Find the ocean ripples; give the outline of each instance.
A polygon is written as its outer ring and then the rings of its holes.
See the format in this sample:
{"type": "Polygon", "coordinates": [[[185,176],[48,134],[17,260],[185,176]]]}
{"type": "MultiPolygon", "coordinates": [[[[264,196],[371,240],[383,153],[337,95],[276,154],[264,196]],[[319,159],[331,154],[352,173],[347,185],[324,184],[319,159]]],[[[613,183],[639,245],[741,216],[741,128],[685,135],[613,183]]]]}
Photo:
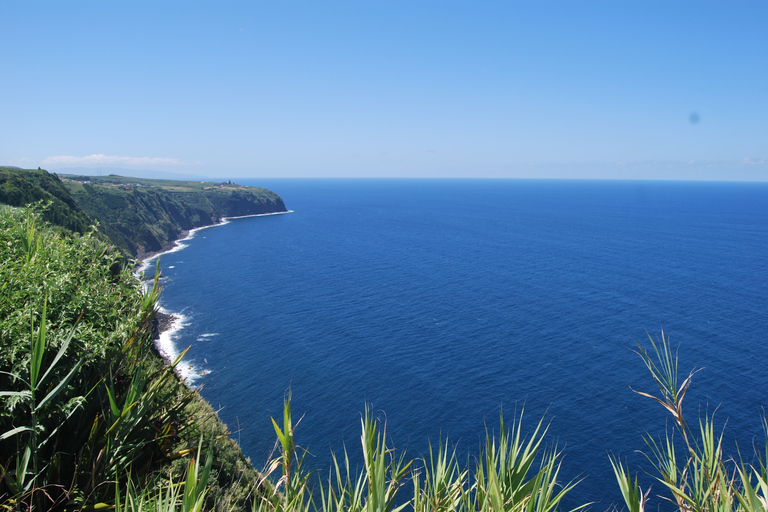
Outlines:
{"type": "Polygon", "coordinates": [[[288,215],[237,220],[190,241],[185,251],[164,256],[161,264],[172,280],[162,296],[166,309],[189,308],[195,315],[178,334],[177,346],[193,345],[189,355],[215,373],[197,380],[206,384],[203,393],[230,424],[239,423],[243,448],[255,461],[264,460],[274,440],[269,415],[279,414],[284,391],[292,387],[296,414],[306,414],[296,435],[301,445],[310,447],[319,468],[329,462],[329,447],[340,451],[343,440],[356,456],[360,413],[366,400],[387,413],[389,432],[414,455],[425,452],[427,441],[448,433],[464,453],[475,450],[485,422],[493,429],[501,403],[509,414],[524,404],[531,423],[548,411],[554,418],[550,432],[566,445],[565,477],[589,474],[573,499],[612,501],[618,499],[606,451],[633,458],[645,429],[660,433],[667,419],[659,408],[629,391],[652,385],[631,347],[662,326],[673,331],[673,342],[682,342],[682,367],[707,366],[692,386],[689,404],[722,404],[722,414],[749,439],[760,431],[759,407],[767,402],[760,370],[768,364],[763,335],[768,324],[768,187],[701,184],[605,182],[349,181],[295,181],[271,184],[295,212],[288,215]],[[182,254],[186,264],[174,269],[182,254]]]}

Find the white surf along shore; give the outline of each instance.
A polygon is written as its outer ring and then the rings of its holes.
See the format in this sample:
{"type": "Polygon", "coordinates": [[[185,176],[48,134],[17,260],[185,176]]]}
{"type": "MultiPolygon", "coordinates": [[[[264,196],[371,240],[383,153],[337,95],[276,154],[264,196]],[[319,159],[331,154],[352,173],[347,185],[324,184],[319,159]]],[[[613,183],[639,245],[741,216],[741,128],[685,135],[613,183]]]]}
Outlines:
{"type": "MultiPolygon", "coordinates": [[[[159,312],[171,317],[169,324],[161,328],[159,336],[155,341],[155,347],[167,365],[175,360],[186,347],[180,347],[177,342],[184,327],[189,324],[190,318],[179,312],[172,312],[164,308],[160,299],[159,312]]],[[[166,254],[179,251],[187,247],[185,242],[193,238],[200,230],[223,225],[234,219],[285,214],[294,212],[291,209],[284,212],[279,212],[232,217],[224,217],[219,223],[195,228],[189,231],[185,237],[173,242],[170,249],[153,255],[143,260],[141,265],[136,271],[136,275],[141,279],[145,287],[150,287],[154,274],[154,267],[158,258],[166,254]]],[[[182,360],[175,368],[177,374],[185,384],[192,387],[198,377],[212,372],[197,365],[182,360]]],[[[206,333],[198,336],[202,339],[218,335],[218,333],[206,333]]]]}

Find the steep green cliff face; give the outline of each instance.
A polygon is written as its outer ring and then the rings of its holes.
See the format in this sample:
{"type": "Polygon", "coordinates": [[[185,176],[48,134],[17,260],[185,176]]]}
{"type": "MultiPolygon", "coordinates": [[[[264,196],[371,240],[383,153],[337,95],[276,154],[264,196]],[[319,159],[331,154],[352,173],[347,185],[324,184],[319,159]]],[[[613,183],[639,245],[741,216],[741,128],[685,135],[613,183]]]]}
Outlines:
{"type": "Polygon", "coordinates": [[[125,253],[138,258],[166,249],[185,232],[195,228],[215,224],[227,217],[283,212],[287,210],[280,196],[263,188],[240,186],[229,182],[225,183],[141,179],[116,176],[96,177],[57,175],[41,170],[29,170],[0,168],[0,203],[16,206],[23,206],[40,201],[50,204],[43,215],[46,220],[75,232],[84,233],[96,220],[100,231],[125,253]]]}
{"type": "Polygon", "coordinates": [[[44,219],[53,224],[64,227],[74,232],[83,233],[87,231],[92,222],[87,213],[80,207],[56,174],[51,174],[43,170],[28,170],[0,167],[0,203],[18,207],[40,202],[50,203],[44,214],[44,219]]]}
{"type": "Polygon", "coordinates": [[[190,186],[193,182],[169,182],[165,180],[138,180],[114,177],[97,178],[66,176],[64,183],[79,205],[102,224],[104,232],[120,247],[139,259],[150,253],[161,251],[188,230],[217,223],[226,217],[272,213],[286,211],[282,199],[276,194],[263,188],[232,186],[207,182],[190,186]]]}

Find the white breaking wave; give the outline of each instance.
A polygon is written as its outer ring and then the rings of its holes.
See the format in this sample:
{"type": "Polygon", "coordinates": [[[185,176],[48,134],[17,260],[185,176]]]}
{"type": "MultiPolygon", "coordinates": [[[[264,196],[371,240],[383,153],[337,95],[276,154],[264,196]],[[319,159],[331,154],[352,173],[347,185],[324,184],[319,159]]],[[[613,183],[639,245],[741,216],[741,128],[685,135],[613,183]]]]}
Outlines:
{"type": "MultiPolygon", "coordinates": [[[[174,361],[181,352],[176,344],[179,333],[188,323],[188,318],[180,313],[173,313],[161,307],[158,309],[163,313],[172,315],[174,319],[169,329],[160,333],[159,339],[155,342],[157,350],[166,361],[174,361]]],[[[151,267],[161,255],[179,251],[187,247],[183,242],[187,241],[194,237],[197,232],[204,229],[221,225],[228,223],[230,219],[273,215],[293,212],[289,210],[285,212],[249,215],[238,217],[225,217],[217,224],[195,228],[189,231],[186,237],[174,242],[174,247],[166,251],[154,255],[144,260],[135,273],[138,278],[143,280],[145,290],[150,288],[152,280],[145,275],[145,271],[151,267]]],[[[188,386],[192,386],[195,380],[200,376],[210,374],[211,370],[198,368],[193,364],[182,360],[176,367],[175,371],[188,386]]],[[[219,335],[219,333],[206,333],[200,335],[196,341],[203,341],[211,337],[219,335]]]]}
{"type": "MultiPolygon", "coordinates": [[[[173,314],[165,310],[161,307],[159,311],[166,314],[170,314],[174,317],[171,325],[168,329],[160,333],[158,340],[156,340],[155,345],[159,353],[165,361],[172,362],[178,357],[181,352],[176,345],[176,341],[178,334],[188,323],[188,317],[177,313],[173,314]]],[[[194,365],[182,360],[176,367],[175,371],[186,384],[191,386],[197,376],[194,365]]]]}

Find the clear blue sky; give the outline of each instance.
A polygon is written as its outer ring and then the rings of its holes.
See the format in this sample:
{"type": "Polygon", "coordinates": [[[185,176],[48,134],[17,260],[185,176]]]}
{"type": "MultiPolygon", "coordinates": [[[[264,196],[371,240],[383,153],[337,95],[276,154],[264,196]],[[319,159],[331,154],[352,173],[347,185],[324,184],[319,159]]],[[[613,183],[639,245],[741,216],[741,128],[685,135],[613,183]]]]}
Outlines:
{"type": "Polygon", "coordinates": [[[68,166],[145,169],[223,177],[510,177],[739,179],[768,180],[768,1],[536,1],[446,0],[210,2],[35,2],[0,0],[0,116],[0,165],[62,169],[68,166]]]}

